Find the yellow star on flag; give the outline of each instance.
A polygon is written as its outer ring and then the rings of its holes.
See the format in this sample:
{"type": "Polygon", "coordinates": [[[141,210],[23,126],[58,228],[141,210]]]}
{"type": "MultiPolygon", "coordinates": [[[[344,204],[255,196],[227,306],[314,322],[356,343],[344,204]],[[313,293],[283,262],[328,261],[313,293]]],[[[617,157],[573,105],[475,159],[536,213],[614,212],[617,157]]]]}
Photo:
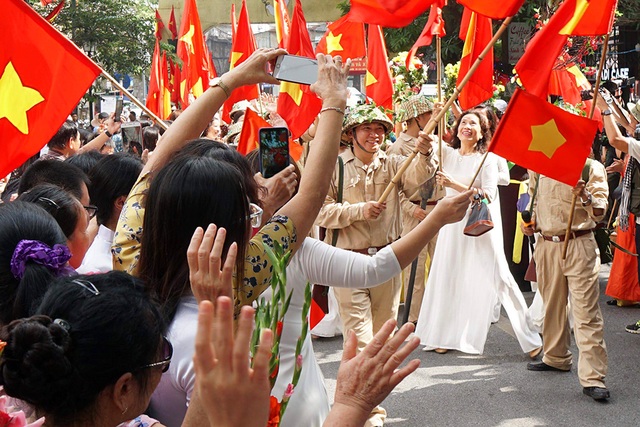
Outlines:
{"type": "Polygon", "coordinates": [[[326,38],[327,48],[327,53],[330,54],[335,51],[342,51],[345,49],[341,46],[340,42],[343,35],[344,34],[338,34],[340,35],[336,36],[330,31],[326,38]]]}
{"type": "Polygon", "coordinates": [[[189,46],[189,50],[191,54],[195,54],[194,50],[193,41],[192,39],[195,32],[194,29],[194,25],[190,25],[188,32],[183,35],[179,40],[183,42],[189,46]]]}
{"type": "Polygon", "coordinates": [[[532,133],[532,139],[529,146],[529,151],[536,151],[541,152],[550,159],[552,158],[557,149],[563,145],[566,141],[566,139],[559,130],[554,119],[551,119],[544,124],[531,127],[532,133]]]}
{"type": "Polygon", "coordinates": [[[365,86],[369,86],[378,82],[377,80],[369,70],[367,70],[365,78],[365,86]]]}
{"type": "Polygon", "coordinates": [[[27,112],[34,106],[45,100],[44,97],[35,89],[24,86],[12,63],[8,62],[0,79],[0,119],[7,118],[22,134],[29,134],[29,125],[27,116],[27,112]]]}
{"type": "Polygon", "coordinates": [[[576,8],[572,17],[570,21],[560,30],[559,34],[564,35],[570,35],[571,33],[578,24],[586,11],[589,5],[588,0],[576,0],[576,8]]]}
{"type": "Polygon", "coordinates": [[[241,57],[243,56],[243,52],[237,52],[233,51],[231,54],[230,69],[233,69],[236,65],[241,57]]]}
{"type": "Polygon", "coordinates": [[[300,106],[303,93],[301,89],[299,84],[287,82],[282,82],[280,86],[280,92],[286,93],[291,97],[298,107],[300,106]]]}

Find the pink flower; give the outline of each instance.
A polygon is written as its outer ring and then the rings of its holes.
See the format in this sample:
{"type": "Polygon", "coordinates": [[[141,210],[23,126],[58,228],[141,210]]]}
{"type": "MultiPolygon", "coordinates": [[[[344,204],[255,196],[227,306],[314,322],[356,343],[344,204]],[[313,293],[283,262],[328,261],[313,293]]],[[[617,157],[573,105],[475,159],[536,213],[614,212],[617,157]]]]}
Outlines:
{"type": "Polygon", "coordinates": [[[301,354],[297,356],[296,361],[296,367],[300,369],[302,368],[303,361],[303,357],[301,354]]]}
{"type": "Polygon", "coordinates": [[[289,383],[287,386],[287,387],[284,394],[283,400],[288,400],[292,395],[294,391],[294,387],[293,384],[289,383]]]}

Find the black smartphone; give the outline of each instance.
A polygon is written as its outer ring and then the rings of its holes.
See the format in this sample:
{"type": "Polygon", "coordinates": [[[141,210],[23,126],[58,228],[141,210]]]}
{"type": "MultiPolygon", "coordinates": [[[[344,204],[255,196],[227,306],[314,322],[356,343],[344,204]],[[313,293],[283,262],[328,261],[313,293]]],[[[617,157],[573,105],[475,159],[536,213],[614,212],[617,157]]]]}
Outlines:
{"type": "Polygon", "coordinates": [[[278,57],[274,66],[273,75],[278,80],[302,84],[311,85],[317,81],[318,73],[318,67],[317,60],[311,58],[293,55],[284,55],[278,57]]]}
{"type": "Polygon", "coordinates": [[[128,122],[122,124],[121,129],[123,146],[125,151],[128,151],[131,145],[131,141],[141,145],[142,143],[142,127],[140,122],[128,122]]]}
{"type": "Polygon", "coordinates": [[[123,108],[123,98],[117,95],[116,99],[115,114],[114,121],[118,121],[117,122],[121,121],[121,117],[123,108]]]}
{"type": "Polygon", "coordinates": [[[270,178],[289,166],[289,130],[285,127],[273,127],[269,128],[261,128],[259,131],[259,150],[260,172],[264,178],[270,178]]]}

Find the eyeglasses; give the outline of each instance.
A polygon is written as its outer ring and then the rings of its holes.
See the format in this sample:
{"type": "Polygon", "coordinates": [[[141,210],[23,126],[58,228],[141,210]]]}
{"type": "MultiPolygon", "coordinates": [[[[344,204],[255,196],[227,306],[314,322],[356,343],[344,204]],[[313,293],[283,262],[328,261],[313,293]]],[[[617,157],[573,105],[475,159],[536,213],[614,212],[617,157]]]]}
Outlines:
{"type": "Polygon", "coordinates": [[[99,295],[100,293],[96,287],[93,283],[87,280],[76,279],[71,282],[80,286],[86,290],[90,292],[95,296],[99,295]]]}
{"type": "Polygon", "coordinates": [[[162,366],[162,373],[167,372],[169,368],[173,353],[173,349],[172,345],[168,339],[163,336],[163,358],[161,361],[155,362],[148,364],[136,369],[136,370],[140,370],[160,366],[162,366]]]}
{"type": "Polygon", "coordinates": [[[254,228],[259,228],[262,222],[263,209],[259,206],[258,205],[253,203],[249,203],[249,206],[250,214],[247,219],[251,220],[251,226],[254,228]]]}
{"type": "Polygon", "coordinates": [[[89,219],[93,219],[96,215],[98,210],[98,207],[94,205],[86,205],[88,206],[83,206],[89,216],[89,219]]]}

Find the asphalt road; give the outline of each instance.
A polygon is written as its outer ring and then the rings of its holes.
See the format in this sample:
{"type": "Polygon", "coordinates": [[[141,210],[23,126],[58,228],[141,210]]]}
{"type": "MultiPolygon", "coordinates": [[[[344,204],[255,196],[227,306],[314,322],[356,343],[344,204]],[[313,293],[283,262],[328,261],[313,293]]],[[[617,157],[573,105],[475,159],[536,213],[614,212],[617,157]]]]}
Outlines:
{"type": "MultiPolygon", "coordinates": [[[[606,382],[612,397],[607,403],[599,403],[584,395],[577,377],[577,349],[573,343],[574,365],[570,373],[526,371],[526,365],[531,359],[522,353],[504,312],[499,322],[491,327],[483,356],[475,356],[453,351],[443,355],[422,351],[420,346],[411,356],[421,360],[421,367],[403,382],[381,405],[389,412],[386,425],[402,427],[419,426],[485,426],[489,427],[578,426],[640,426],[640,336],[625,332],[624,326],[640,319],[640,308],[620,308],[604,304],[609,298],[604,295],[609,268],[604,265],[600,277],[601,293],[600,302],[605,322],[605,337],[609,359],[609,369],[606,382]]],[[[325,377],[329,394],[332,399],[342,348],[342,337],[314,340],[314,348],[325,377]]],[[[525,297],[529,303],[534,295],[528,292],[525,297]]]]}

